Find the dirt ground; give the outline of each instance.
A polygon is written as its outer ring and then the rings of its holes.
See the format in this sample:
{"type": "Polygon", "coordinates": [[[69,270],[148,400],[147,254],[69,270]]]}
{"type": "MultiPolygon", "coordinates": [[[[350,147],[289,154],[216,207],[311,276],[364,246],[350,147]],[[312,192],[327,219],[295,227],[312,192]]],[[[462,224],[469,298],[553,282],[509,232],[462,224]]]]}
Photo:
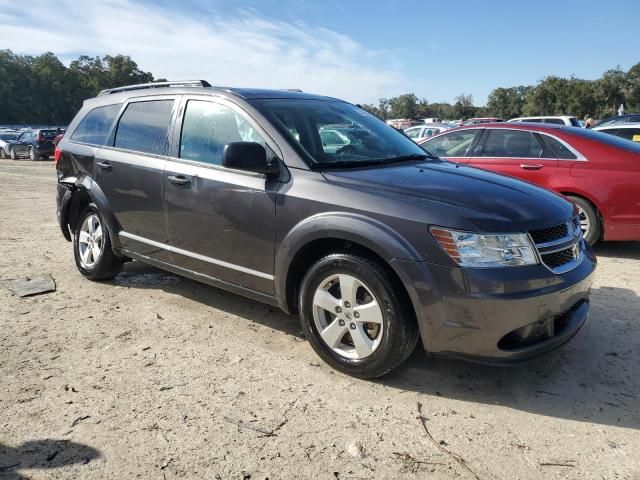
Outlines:
{"type": "Polygon", "coordinates": [[[605,243],[597,248],[599,263],[588,324],[574,340],[555,353],[520,367],[498,368],[433,358],[418,350],[400,369],[377,381],[363,381],[338,374],[321,362],[301,336],[297,319],[268,306],[134,262],[112,282],[96,283],[83,279],[74,266],[71,244],[62,238],[55,217],[55,176],[52,162],[0,161],[0,281],[51,273],[57,284],[56,292],[21,299],[0,285],[0,478],[126,479],[131,478],[273,479],[286,478],[355,479],[381,478],[540,479],[640,479],[640,243],[605,243]]]}

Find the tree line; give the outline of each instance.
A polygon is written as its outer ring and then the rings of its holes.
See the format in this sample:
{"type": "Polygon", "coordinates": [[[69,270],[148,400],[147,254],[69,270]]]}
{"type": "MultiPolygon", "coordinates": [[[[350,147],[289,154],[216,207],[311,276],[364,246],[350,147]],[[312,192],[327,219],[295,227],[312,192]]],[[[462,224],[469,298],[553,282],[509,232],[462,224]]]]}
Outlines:
{"type": "Polygon", "coordinates": [[[81,56],[67,67],[52,53],[48,52],[38,56],[18,55],[9,50],[0,50],[0,124],[24,124],[65,125],[69,123],[86,98],[94,97],[101,89],[117,86],[144,83],[154,81],[154,77],[151,73],[140,70],[135,62],[129,56],[121,55],[97,57],[81,56]]]}
{"type": "Polygon", "coordinates": [[[637,63],[626,72],[618,68],[606,71],[599,79],[591,80],[553,76],[546,77],[533,86],[502,87],[494,89],[489,95],[486,106],[475,106],[471,95],[460,94],[453,103],[430,103],[425,99],[419,99],[414,93],[407,93],[396,97],[380,99],[378,105],[361,105],[367,110],[383,119],[396,118],[423,118],[466,119],[472,117],[495,117],[505,119],[523,116],[552,115],[574,115],[580,118],[588,117],[601,118],[616,115],[618,108],[623,103],[626,112],[640,112],[640,63],[637,63]]]}
{"type": "MultiPolygon", "coordinates": [[[[489,96],[486,106],[475,106],[471,95],[462,94],[455,98],[454,103],[432,103],[409,92],[396,97],[380,99],[378,105],[362,105],[365,109],[383,119],[396,118],[423,118],[464,119],[476,116],[487,116],[507,119],[520,116],[569,114],[584,117],[600,118],[615,115],[620,104],[624,104],[626,111],[640,111],[640,62],[625,72],[619,68],[608,70],[599,79],[589,80],[548,76],[532,86],[502,87],[494,89],[489,96]]],[[[14,54],[11,50],[0,50],[0,124],[36,124],[65,125],[70,121],[81,106],[84,99],[93,97],[103,88],[165,80],[154,78],[152,73],[142,71],[129,56],[121,55],[97,57],[81,56],[66,66],[51,52],[36,56],[14,54]]]]}

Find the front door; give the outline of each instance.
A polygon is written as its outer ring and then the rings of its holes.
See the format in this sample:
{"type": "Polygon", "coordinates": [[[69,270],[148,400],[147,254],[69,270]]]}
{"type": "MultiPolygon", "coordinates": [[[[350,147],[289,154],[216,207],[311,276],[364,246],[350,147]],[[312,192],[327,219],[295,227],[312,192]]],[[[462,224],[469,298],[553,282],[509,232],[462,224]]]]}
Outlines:
{"type": "Polygon", "coordinates": [[[213,101],[191,98],[183,104],[182,127],[174,135],[174,157],[168,162],[164,175],[164,182],[168,227],[174,265],[250,289],[273,295],[275,196],[279,183],[260,174],[230,169],[221,166],[224,146],[233,142],[245,141],[262,143],[270,152],[278,149],[254,121],[236,106],[221,100],[213,101]]]}
{"type": "Polygon", "coordinates": [[[469,160],[469,164],[473,166],[520,178],[547,188],[551,185],[551,181],[558,169],[558,161],[549,149],[539,141],[532,132],[514,129],[490,129],[485,136],[484,145],[474,149],[473,155],[469,160]]]}
{"type": "Polygon", "coordinates": [[[159,260],[169,262],[170,258],[163,197],[163,172],[166,162],[168,132],[173,112],[174,98],[155,98],[151,100],[129,102],[119,120],[111,146],[100,148],[95,155],[94,173],[96,181],[106,197],[109,206],[121,228],[119,235],[122,248],[159,260]]]}

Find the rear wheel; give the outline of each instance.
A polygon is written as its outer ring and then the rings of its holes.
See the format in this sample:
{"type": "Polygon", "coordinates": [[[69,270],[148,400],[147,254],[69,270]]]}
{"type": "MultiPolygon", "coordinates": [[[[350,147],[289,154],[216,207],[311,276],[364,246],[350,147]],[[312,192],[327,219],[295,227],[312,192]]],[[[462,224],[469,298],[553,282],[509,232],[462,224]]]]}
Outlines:
{"type": "Polygon", "coordinates": [[[590,202],[580,197],[572,196],[567,196],[578,208],[580,223],[584,238],[589,244],[593,245],[600,240],[602,232],[602,228],[597,211],[590,202]]]}
{"type": "Polygon", "coordinates": [[[96,205],[91,203],[80,216],[74,232],[74,256],[77,268],[84,276],[92,280],[106,280],[114,277],[122,270],[123,261],[115,255],[112,249],[108,230],[96,205]]]}
{"type": "Polygon", "coordinates": [[[0,157],[1,159],[5,159],[7,157],[7,153],[5,152],[4,148],[0,148],[0,157]]]}
{"type": "Polygon", "coordinates": [[[303,330],[317,354],[335,369],[352,376],[363,378],[373,378],[381,376],[400,365],[412,353],[418,338],[418,328],[412,313],[401,300],[400,287],[388,272],[377,263],[363,257],[347,254],[333,254],[321,259],[311,267],[302,282],[300,298],[300,317],[303,330]]]}
{"type": "Polygon", "coordinates": [[[34,148],[31,145],[28,150],[28,155],[30,160],[36,160],[34,148]]]}

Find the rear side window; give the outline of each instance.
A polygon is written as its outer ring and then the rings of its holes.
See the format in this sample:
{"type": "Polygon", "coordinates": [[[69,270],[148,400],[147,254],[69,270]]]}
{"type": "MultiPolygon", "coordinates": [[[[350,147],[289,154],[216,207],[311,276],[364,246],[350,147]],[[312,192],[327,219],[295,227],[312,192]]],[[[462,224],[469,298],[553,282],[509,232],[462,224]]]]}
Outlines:
{"type": "Polygon", "coordinates": [[[558,159],[577,159],[576,155],[568,148],[561,142],[554,138],[546,135],[541,135],[546,144],[550,147],[553,152],[558,159]]]}
{"type": "Polygon", "coordinates": [[[551,118],[547,118],[549,119],[544,119],[544,123],[550,124],[565,125],[565,122],[561,119],[551,118]]]}
{"type": "Polygon", "coordinates": [[[83,118],[71,136],[71,140],[77,142],[100,146],[105,144],[107,137],[111,126],[117,114],[121,107],[121,104],[114,104],[93,109],[83,118]]]}
{"type": "Polygon", "coordinates": [[[173,105],[173,100],[155,100],[149,101],[130,103],[121,117],[117,128],[114,146],[118,148],[159,155],[165,154],[168,128],[170,124],[173,105]]]}
{"type": "Polygon", "coordinates": [[[532,133],[523,131],[495,129],[490,131],[482,152],[481,156],[486,157],[501,157],[524,158],[541,158],[543,153],[541,146],[532,133]]]}

